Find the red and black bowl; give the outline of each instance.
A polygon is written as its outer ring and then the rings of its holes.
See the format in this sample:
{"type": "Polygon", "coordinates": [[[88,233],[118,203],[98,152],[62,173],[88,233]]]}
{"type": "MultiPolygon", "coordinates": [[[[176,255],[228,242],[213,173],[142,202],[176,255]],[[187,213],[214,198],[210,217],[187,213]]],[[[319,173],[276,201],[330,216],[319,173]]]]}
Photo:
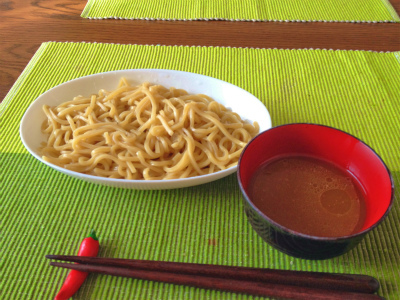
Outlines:
{"type": "Polygon", "coordinates": [[[366,234],[375,228],[383,221],[390,211],[393,202],[394,186],[390,172],[383,161],[374,150],[357,138],[343,131],[325,125],[297,123],[278,126],[262,132],[249,142],[243,151],[239,160],[237,176],[244,200],[245,212],[252,227],[262,239],[277,249],[292,256],[308,259],[327,259],[344,254],[358,244],[366,234]],[[255,171],[266,162],[287,155],[301,155],[310,156],[327,161],[349,172],[360,184],[365,191],[366,217],[363,227],[357,232],[348,236],[332,237],[323,237],[313,236],[294,231],[279,224],[267,216],[253,203],[248,190],[250,180],[255,171]]]}

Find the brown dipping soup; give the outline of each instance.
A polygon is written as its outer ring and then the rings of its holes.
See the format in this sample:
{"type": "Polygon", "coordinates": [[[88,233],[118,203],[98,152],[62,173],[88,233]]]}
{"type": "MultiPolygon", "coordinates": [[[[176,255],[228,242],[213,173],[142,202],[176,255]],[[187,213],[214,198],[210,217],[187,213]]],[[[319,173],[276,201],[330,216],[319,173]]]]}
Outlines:
{"type": "Polygon", "coordinates": [[[308,156],[289,156],[269,161],[258,168],[251,178],[248,189],[249,196],[256,207],[268,217],[277,223],[296,232],[319,237],[333,237],[346,236],[359,232],[363,226],[366,216],[366,207],[363,189],[353,176],[346,171],[328,162],[308,156]]]}

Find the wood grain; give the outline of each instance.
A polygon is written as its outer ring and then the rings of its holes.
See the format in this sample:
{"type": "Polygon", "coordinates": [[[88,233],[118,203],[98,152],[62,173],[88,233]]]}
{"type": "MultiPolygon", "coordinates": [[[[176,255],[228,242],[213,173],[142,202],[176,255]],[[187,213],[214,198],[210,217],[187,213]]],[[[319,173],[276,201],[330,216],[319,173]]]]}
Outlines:
{"type": "MultiPolygon", "coordinates": [[[[87,1],[67,0],[0,0],[0,99],[2,100],[23,70],[42,42],[55,41],[119,43],[124,44],[149,44],[211,46],[248,47],[265,48],[310,48],[385,51],[400,51],[400,24],[390,23],[328,23],[318,22],[308,23],[286,22],[242,22],[220,21],[160,21],[130,20],[96,20],[82,19],[80,15],[87,1]]],[[[390,0],[396,11],[400,11],[400,0],[390,0]]]]}

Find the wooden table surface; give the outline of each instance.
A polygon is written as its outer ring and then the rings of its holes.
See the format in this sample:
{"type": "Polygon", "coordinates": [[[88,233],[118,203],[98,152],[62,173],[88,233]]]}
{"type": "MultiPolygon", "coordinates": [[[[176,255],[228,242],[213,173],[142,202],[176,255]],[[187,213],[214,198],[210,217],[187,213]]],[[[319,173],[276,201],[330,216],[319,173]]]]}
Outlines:
{"type": "MultiPolygon", "coordinates": [[[[87,2],[83,0],[0,0],[0,101],[4,98],[42,42],[55,41],[120,43],[125,44],[151,44],[176,45],[250,47],[267,48],[308,48],[387,51],[400,51],[400,23],[336,23],[312,22],[308,23],[296,22],[242,22],[220,21],[156,21],[134,20],[96,20],[84,19],[79,16],[87,2]]],[[[396,11],[400,13],[400,0],[390,0],[396,11]]]]}

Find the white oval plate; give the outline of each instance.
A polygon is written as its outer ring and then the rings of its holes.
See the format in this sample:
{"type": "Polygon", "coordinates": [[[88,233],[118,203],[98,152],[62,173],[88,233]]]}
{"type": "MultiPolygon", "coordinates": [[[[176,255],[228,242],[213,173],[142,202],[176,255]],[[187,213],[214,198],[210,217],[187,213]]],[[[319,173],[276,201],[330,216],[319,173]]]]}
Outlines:
{"type": "Polygon", "coordinates": [[[261,101],[246,91],[232,84],[210,77],[193,73],[170,70],[146,69],[133,69],[107,72],[87,76],[66,82],[51,89],[40,96],[32,103],[23,116],[20,127],[20,137],[27,150],[36,158],[47,165],[65,174],[94,183],[117,187],[148,190],[153,189],[165,189],[180,188],[207,183],[224,177],[237,171],[237,166],[216,173],[183,179],[163,180],[136,180],[114,179],[82,174],[68,170],[44,161],[39,152],[39,148],[42,142],[46,141],[46,135],[41,132],[41,125],[46,118],[42,108],[44,104],[55,106],[72,99],[78,95],[88,96],[94,93],[97,94],[100,89],[113,90],[117,87],[121,77],[125,77],[130,84],[140,84],[147,81],[153,84],[160,84],[168,88],[172,87],[184,89],[191,94],[197,94],[201,93],[209,96],[226,107],[239,114],[241,118],[251,122],[256,121],[260,124],[260,132],[271,128],[271,119],[268,111],[261,101]]]}

